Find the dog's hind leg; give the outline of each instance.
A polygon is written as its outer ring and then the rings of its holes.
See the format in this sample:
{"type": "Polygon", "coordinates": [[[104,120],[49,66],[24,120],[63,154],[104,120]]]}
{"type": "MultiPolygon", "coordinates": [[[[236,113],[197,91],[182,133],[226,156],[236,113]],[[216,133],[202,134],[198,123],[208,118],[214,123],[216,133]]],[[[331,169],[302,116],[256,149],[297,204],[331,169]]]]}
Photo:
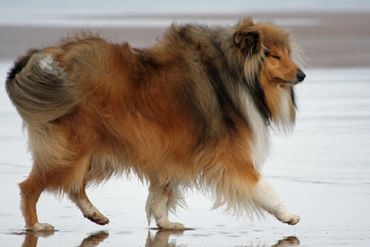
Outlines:
{"type": "Polygon", "coordinates": [[[153,216],[158,227],[159,228],[169,230],[185,230],[184,226],[180,223],[170,222],[168,216],[169,210],[174,207],[174,205],[178,199],[178,190],[175,184],[169,183],[163,185],[157,182],[151,182],[149,189],[149,193],[146,204],[146,210],[149,224],[153,216]]]}
{"type": "Polygon", "coordinates": [[[85,190],[87,182],[88,182],[89,178],[88,172],[90,167],[91,157],[88,153],[76,161],[76,164],[80,164],[71,172],[69,177],[77,177],[71,180],[76,181],[74,186],[69,186],[72,184],[67,179],[67,185],[64,186],[67,193],[69,197],[79,208],[85,217],[95,223],[100,225],[104,225],[109,223],[109,219],[102,214],[91,202],[88,197],[85,190]]]}
{"type": "Polygon", "coordinates": [[[83,186],[78,192],[72,191],[74,192],[69,192],[69,198],[74,202],[75,202],[85,217],[92,221],[93,222],[100,225],[104,225],[109,223],[109,219],[102,214],[90,201],[87,195],[85,190],[85,186],[83,186]]]}
{"type": "Polygon", "coordinates": [[[266,179],[262,177],[260,177],[254,189],[253,197],[254,201],[257,205],[276,217],[280,221],[287,224],[294,225],[298,223],[300,219],[298,216],[288,211],[285,207],[283,203],[278,196],[266,179]]]}
{"type": "Polygon", "coordinates": [[[25,220],[26,226],[26,230],[31,231],[53,231],[54,227],[46,223],[39,223],[36,210],[36,205],[39,198],[42,192],[45,188],[45,186],[39,178],[31,173],[31,175],[25,180],[19,184],[20,191],[21,197],[21,209],[25,220]]]}

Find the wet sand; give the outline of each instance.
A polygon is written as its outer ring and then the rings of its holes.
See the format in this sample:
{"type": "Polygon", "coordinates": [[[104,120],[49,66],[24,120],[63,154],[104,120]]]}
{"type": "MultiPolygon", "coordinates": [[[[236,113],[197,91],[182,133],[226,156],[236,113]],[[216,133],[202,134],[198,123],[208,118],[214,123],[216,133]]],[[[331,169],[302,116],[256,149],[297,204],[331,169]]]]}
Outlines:
{"type": "MultiPolygon", "coordinates": [[[[370,57],[368,52],[370,47],[369,15],[365,13],[324,14],[320,13],[280,13],[259,13],[255,18],[288,20],[286,27],[292,30],[299,44],[303,47],[308,58],[307,79],[297,90],[299,109],[296,128],[292,135],[273,134],[271,154],[264,167],[263,171],[288,207],[301,216],[302,220],[297,226],[285,226],[269,216],[264,219],[244,219],[225,214],[222,209],[211,211],[212,201],[198,192],[187,193],[185,198],[190,208],[178,210],[177,215],[171,218],[195,229],[183,232],[166,232],[148,229],[144,209],[147,192],[146,186],[141,184],[135,179],[115,179],[88,191],[92,201],[112,221],[106,226],[98,226],[85,219],[74,205],[65,198],[60,199],[48,194],[42,195],[38,207],[40,221],[55,225],[57,231],[50,235],[27,233],[23,231],[23,221],[19,207],[18,183],[26,177],[31,167],[31,159],[26,150],[26,137],[21,130],[22,122],[8,100],[3,85],[0,90],[0,194],[4,196],[0,201],[0,246],[144,246],[149,247],[212,246],[339,246],[370,246],[370,223],[368,211],[370,207],[370,159],[368,153],[370,145],[370,57]],[[294,20],[315,20],[313,25],[294,24],[294,20]]],[[[35,26],[4,26],[0,26],[0,77],[4,78],[12,60],[26,49],[50,44],[80,28],[35,26]]],[[[163,27],[135,27],[126,26],[93,29],[114,42],[126,40],[138,46],[151,45],[163,31],[163,27]]],[[[230,19],[230,15],[218,18],[230,19]]]]}
{"type": "MultiPolygon", "coordinates": [[[[370,48],[370,13],[364,12],[322,13],[300,12],[298,13],[246,13],[244,16],[249,15],[253,16],[258,20],[275,20],[279,25],[279,21],[291,31],[297,42],[303,49],[307,58],[306,61],[309,67],[313,68],[342,67],[370,67],[370,57],[368,52],[370,48]]],[[[102,16],[71,16],[73,18],[87,22],[102,19],[106,20],[103,25],[96,27],[82,27],[77,25],[73,27],[64,27],[60,24],[53,27],[38,24],[20,25],[0,25],[0,60],[12,60],[31,47],[41,47],[50,45],[69,35],[82,30],[86,30],[99,33],[104,37],[114,42],[120,42],[127,41],[135,46],[148,46],[154,43],[162,34],[166,26],[148,26],[142,25],[134,26],[126,25],[113,27],[108,25],[110,19],[112,23],[136,20],[138,17],[102,16]]],[[[243,16],[239,14],[233,15],[185,15],[180,18],[184,20],[220,20],[237,20],[243,16]]],[[[144,16],[149,20],[163,19],[163,16],[144,16]]]]}

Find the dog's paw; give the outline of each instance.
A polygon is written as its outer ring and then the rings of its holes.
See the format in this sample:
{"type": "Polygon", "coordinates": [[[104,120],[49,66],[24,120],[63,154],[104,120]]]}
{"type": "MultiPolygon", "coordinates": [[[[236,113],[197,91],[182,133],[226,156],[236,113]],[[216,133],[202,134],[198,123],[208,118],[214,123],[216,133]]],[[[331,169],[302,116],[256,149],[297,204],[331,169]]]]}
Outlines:
{"type": "Polygon", "coordinates": [[[281,222],[286,223],[290,225],[295,225],[300,221],[300,217],[297,215],[291,213],[285,209],[284,208],[280,208],[282,209],[279,209],[276,215],[276,218],[281,221],[281,222]]]}
{"type": "Polygon", "coordinates": [[[85,215],[85,217],[89,219],[91,221],[97,224],[101,225],[105,225],[109,223],[109,219],[102,214],[98,212],[95,212],[89,215],[85,215]]]}
{"type": "Polygon", "coordinates": [[[183,224],[174,222],[158,222],[157,224],[158,228],[165,230],[168,230],[181,231],[185,230],[185,228],[183,224]]]}
{"type": "Polygon", "coordinates": [[[26,229],[27,231],[38,232],[52,232],[54,231],[54,227],[52,225],[45,223],[37,223],[32,226],[27,226],[26,229]]]}

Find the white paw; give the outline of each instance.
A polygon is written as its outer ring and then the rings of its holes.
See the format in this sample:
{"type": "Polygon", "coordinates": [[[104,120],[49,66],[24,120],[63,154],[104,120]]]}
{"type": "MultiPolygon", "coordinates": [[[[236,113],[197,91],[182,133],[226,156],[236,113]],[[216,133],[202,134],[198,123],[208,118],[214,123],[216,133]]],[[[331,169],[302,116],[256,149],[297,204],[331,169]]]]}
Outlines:
{"type": "Polygon", "coordinates": [[[185,230],[185,228],[183,224],[174,222],[170,222],[166,221],[168,222],[158,222],[157,224],[158,228],[165,230],[170,230],[181,231],[185,230]]]}
{"type": "Polygon", "coordinates": [[[291,213],[285,209],[284,208],[280,208],[275,215],[277,219],[284,223],[286,223],[290,225],[294,225],[298,223],[300,221],[300,217],[297,215],[291,213]]]}
{"type": "Polygon", "coordinates": [[[26,227],[27,232],[28,231],[39,232],[50,232],[54,231],[54,227],[52,225],[45,223],[37,223],[32,226],[31,226],[26,227]]]}

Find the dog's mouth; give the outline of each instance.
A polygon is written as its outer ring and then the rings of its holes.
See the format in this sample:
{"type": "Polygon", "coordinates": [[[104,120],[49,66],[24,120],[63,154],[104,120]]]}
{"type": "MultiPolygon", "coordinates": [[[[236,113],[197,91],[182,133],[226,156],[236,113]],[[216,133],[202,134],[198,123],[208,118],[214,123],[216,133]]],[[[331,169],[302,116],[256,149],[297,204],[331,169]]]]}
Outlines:
{"type": "Polygon", "coordinates": [[[298,84],[302,81],[298,81],[297,79],[292,80],[288,80],[280,78],[275,78],[275,80],[279,83],[277,84],[282,84],[288,86],[293,86],[298,84]]]}

